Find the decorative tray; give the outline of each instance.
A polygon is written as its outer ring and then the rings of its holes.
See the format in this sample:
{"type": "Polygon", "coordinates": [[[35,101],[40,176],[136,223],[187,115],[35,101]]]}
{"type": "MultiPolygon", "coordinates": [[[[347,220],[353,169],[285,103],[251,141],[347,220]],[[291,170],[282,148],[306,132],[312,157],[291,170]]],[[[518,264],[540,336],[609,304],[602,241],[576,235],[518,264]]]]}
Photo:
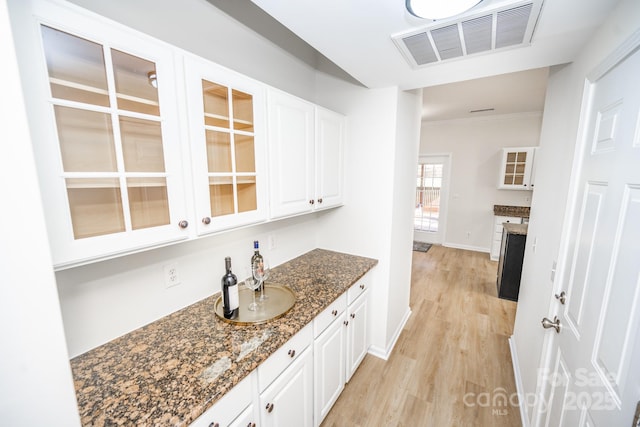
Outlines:
{"type": "Polygon", "coordinates": [[[295,304],[295,295],[291,289],[283,285],[271,284],[265,284],[265,295],[269,298],[264,301],[258,301],[260,293],[245,287],[239,288],[239,313],[237,318],[233,319],[228,319],[223,316],[223,305],[222,296],[217,298],[214,305],[215,309],[215,314],[222,320],[229,323],[244,325],[265,323],[278,318],[286,314],[295,304]],[[259,307],[255,312],[247,309],[252,300],[254,292],[259,307]]]}

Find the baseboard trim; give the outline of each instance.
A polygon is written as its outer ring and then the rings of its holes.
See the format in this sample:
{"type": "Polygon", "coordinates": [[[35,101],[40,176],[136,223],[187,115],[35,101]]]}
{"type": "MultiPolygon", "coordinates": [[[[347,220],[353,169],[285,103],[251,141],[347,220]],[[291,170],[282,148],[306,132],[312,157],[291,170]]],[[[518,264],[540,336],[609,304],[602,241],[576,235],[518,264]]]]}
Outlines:
{"type": "Polygon", "coordinates": [[[384,360],[388,360],[394,348],[396,343],[400,336],[408,320],[412,313],[410,307],[408,307],[399,326],[396,330],[389,344],[386,349],[378,346],[370,346],[367,353],[384,360]]]}
{"type": "Polygon", "coordinates": [[[528,411],[526,405],[526,399],[524,399],[523,387],[521,373],[517,354],[515,341],[513,335],[509,339],[508,338],[511,356],[516,387],[517,392],[519,397],[519,407],[522,425],[524,427],[529,427],[528,411]]]}
{"type": "Polygon", "coordinates": [[[466,250],[478,252],[490,253],[490,248],[473,246],[469,245],[464,245],[447,242],[441,244],[446,247],[466,250]]]}

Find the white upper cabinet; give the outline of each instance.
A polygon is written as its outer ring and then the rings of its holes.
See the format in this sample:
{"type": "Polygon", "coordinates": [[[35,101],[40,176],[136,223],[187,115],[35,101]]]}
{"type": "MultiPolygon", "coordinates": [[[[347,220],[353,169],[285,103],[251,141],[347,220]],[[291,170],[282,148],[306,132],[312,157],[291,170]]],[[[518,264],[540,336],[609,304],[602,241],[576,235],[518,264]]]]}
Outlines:
{"type": "Polygon", "coordinates": [[[262,221],[267,218],[266,200],[265,145],[265,112],[264,87],[259,83],[199,58],[190,57],[185,59],[185,74],[188,105],[197,230],[201,234],[262,221]]]}
{"type": "Polygon", "coordinates": [[[534,158],[536,147],[517,147],[513,148],[502,148],[502,159],[498,187],[499,189],[516,190],[533,190],[534,186],[533,179],[533,168],[534,158]]]}
{"type": "Polygon", "coordinates": [[[32,0],[30,14],[34,19],[16,29],[19,56],[29,119],[54,267],[59,270],[161,246],[203,235],[342,204],[344,165],[345,117],[280,91],[71,4],[44,0],[32,0]]]}
{"type": "Polygon", "coordinates": [[[34,37],[35,53],[30,56],[37,71],[40,84],[33,84],[31,90],[39,101],[29,105],[32,121],[32,134],[55,266],[60,267],[186,238],[189,224],[186,217],[176,96],[173,52],[163,45],[66,8],[47,4],[47,22],[39,22],[34,37]]]}
{"type": "Polygon", "coordinates": [[[346,126],[345,117],[283,92],[270,90],[268,97],[270,192],[270,212],[272,218],[276,218],[311,212],[315,210],[337,206],[342,203],[343,183],[343,155],[346,126]]]}
{"type": "Polygon", "coordinates": [[[316,165],[315,196],[316,201],[315,205],[316,209],[328,208],[343,204],[344,166],[344,145],[346,129],[346,118],[342,115],[320,107],[316,107],[316,118],[315,123],[316,127],[315,150],[316,165]]]}

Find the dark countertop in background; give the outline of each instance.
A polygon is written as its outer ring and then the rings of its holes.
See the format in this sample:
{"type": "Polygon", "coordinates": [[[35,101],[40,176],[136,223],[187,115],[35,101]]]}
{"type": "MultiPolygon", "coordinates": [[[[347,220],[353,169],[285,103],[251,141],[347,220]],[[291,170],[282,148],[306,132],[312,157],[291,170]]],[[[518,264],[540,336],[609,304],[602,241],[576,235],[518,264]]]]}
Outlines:
{"type": "Polygon", "coordinates": [[[522,217],[529,217],[530,211],[530,207],[520,206],[493,205],[494,215],[499,216],[522,217]]]}
{"type": "Polygon", "coordinates": [[[512,234],[523,235],[527,235],[528,229],[528,224],[503,223],[503,226],[507,233],[512,234]]]}
{"type": "Polygon", "coordinates": [[[272,269],[268,282],[285,284],[293,290],[296,296],[296,305],[284,316],[265,324],[242,326],[227,323],[217,318],[214,312],[214,304],[218,293],[72,359],[71,364],[82,425],[124,425],[185,426],[192,422],[313,319],[353,284],[377,264],[378,260],[320,249],[316,249],[272,269]]]}

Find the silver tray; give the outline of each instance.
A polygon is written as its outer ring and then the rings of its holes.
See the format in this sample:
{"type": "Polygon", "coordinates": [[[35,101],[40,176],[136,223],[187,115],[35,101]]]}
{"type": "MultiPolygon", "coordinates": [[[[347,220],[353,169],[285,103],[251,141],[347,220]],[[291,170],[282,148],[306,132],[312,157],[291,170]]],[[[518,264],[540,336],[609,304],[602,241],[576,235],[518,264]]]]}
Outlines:
{"type": "Polygon", "coordinates": [[[258,301],[259,293],[245,287],[239,288],[239,313],[237,318],[233,319],[228,319],[224,317],[222,296],[217,298],[214,305],[215,309],[215,314],[222,320],[229,323],[244,325],[265,323],[283,316],[295,305],[295,295],[291,289],[285,286],[274,284],[265,284],[265,293],[269,298],[262,302],[258,301]],[[253,300],[251,295],[255,293],[256,301],[259,305],[258,309],[255,311],[248,310],[248,306],[253,300]]]}

